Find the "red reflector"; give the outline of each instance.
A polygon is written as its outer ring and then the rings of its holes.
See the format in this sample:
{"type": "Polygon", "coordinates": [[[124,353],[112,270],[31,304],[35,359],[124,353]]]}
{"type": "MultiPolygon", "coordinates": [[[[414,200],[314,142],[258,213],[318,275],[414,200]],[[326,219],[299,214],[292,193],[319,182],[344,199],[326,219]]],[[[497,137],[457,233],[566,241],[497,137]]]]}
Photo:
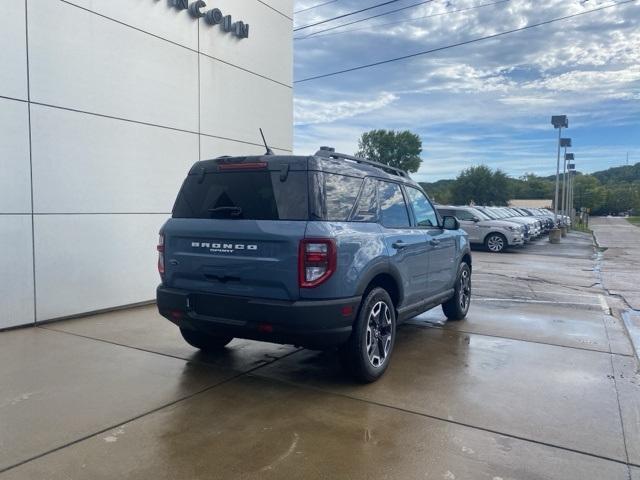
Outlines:
{"type": "Polygon", "coordinates": [[[184,316],[184,312],[175,310],[170,312],[171,317],[176,320],[182,319],[184,316]]]}
{"type": "Polygon", "coordinates": [[[305,258],[306,262],[313,263],[327,262],[327,254],[325,253],[307,253],[305,258]]]}
{"type": "Polygon", "coordinates": [[[258,329],[260,332],[267,333],[272,333],[273,331],[273,326],[270,324],[260,324],[258,325],[258,329]]]}
{"type": "Polygon", "coordinates": [[[226,163],[218,165],[219,170],[243,170],[262,169],[266,168],[268,164],[265,162],[251,162],[249,163],[226,163]]]}
{"type": "Polygon", "coordinates": [[[164,235],[160,233],[159,240],[157,247],[157,251],[159,252],[158,256],[158,260],[157,267],[158,265],[158,270],[161,276],[165,273],[164,256],[164,235]]]}
{"type": "Polygon", "coordinates": [[[351,306],[343,306],[341,310],[342,315],[346,317],[351,316],[353,313],[353,307],[351,306]]]}

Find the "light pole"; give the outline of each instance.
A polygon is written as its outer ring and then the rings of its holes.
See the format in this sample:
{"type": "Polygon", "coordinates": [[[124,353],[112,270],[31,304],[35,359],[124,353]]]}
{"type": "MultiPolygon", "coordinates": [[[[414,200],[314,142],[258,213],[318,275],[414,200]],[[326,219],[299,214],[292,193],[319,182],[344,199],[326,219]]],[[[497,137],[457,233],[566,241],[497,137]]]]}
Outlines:
{"type": "MultiPolygon", "coordinates": [[[[566,185],[566,192],[563,191],[563,202],[564,216],[565,224],[568,216],[569,200],[569,190],[568,179],[566,185]]],[[[569,174],[569,162],[574,160],[574,153],[565,153],[565,165],[567,168],[567,174],[569,174]]]]}
{"type": "Polygon", "coordinates": [[[552,243],[559,243],[561,234],[559,229],[557,227],[558,203],[559,189],[559,178],[560,156],[560,143],[562,128],[568,128],[568,119],[566,115],[560,115],[558,116],[552,116],[551,121],[552,124],[558,131],[557,161],[555,189],[554,206],[554,228],[550,231],[549,240],[552,243]]]}
{"type": "Polygon", "coordinates": [[[568,204],[571,223],[573,225],[575,221],[574,208],[574,186],[575,168],[575,164],[573,161],[567,165],[570,174],[569,177],[569,185],[568,196],[569,200],[568,204]]]}
{"type": "Polygon", "coordinates": [[[567,172],[567,148],[572,146],[571,138],[560,138],[560,146],[564,148],[563,176],[562,179],[562,207],[561,211],[563,216],[562,221],[563,226],[565,223],[566,217],[567,195],[566,197],[567,189],[567,178],[566,180],[567,172]]]}

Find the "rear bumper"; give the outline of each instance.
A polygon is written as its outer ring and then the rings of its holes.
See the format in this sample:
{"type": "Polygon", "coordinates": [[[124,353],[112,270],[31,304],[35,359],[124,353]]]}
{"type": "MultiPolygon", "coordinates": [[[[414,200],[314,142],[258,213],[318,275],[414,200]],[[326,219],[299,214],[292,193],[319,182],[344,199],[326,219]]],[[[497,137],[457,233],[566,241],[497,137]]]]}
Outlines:
{"type": "Polygon", "coordinates": [[[157,302],[159,313],[180,327],[243,338],[286,344],[291,344],[320,349],[344,343],[350,336],[361,300],[360,296],[347,298],[327,300],[283,301],[186,291],[159,286],[157,290],[157,302]]]}

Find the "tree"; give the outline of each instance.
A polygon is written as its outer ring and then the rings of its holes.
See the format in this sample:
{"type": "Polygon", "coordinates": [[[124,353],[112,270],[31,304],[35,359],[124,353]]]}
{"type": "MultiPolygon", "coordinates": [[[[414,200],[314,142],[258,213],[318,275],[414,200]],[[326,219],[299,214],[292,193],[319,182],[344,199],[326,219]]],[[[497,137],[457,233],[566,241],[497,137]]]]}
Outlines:
{"type": "Polygon", "coordinates": [[[456,180],[449,179],[445,179],[430,183],[421,182],[419,183],[434,203],[443,204],[452,204],[451,187],[456,180]]]}
{"type": "Polygon", "coordinates": [[[527,173],[518,179],[510,179],[512,187],[513,198],[520,199],[548,199],[553,196],[554,184],[547,179],[544,179],[532,173],[527,173]]]}
{"type": "Polygon", "coordinates": [[[574,207],[578,210],[583,207],[591,209],[592,213],[597,214],[603,210],[605,197],[605,191],[601,186],[599,181],[593,175],[577,175],[574,179],[574,207]]]}
{"type": "Polygon", "coordinates": [[[422,150],[422,142],[419,136],[407,130],[403,131],[383,130],[373,130],[362,134],[358,144],[359,150],[355,155],[364,158],[398,168],[402,169],[408,172],[417,172],[422,161],[420,157],[422,150]]]}
{"type": "Polygon", "coordinates": [[[509,179],[505,173],[499,169],[494,171],[486,165],[474,166],[462,171],[452,186],[451,193],[453,203],[458,204],[469,204],[471,201],[478,205],[506,205],[511,196],[509,185],[509,179]]]}

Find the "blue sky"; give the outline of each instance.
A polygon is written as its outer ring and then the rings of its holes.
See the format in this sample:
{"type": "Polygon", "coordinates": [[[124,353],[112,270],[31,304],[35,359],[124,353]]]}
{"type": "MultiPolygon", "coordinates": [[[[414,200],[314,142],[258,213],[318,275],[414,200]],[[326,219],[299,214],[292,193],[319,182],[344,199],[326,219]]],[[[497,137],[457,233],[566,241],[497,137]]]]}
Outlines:
{"type": "MultiPolygon", "coordinates": [[[[640,0],[629,4],[489,40],[399,62],[295,85],[295,153],[310,154],[320,145],[331,145],[346,153],[355,153],[360,133],[375,128],[408,129],[419,134],[423,142],[423,165],[413,177],[422,182],[455,177],[461,169],[478,163],[501,168],[513,177],[532,172],[542,175],[555,174],[556,134],[550,123],[551,115],[568,114],[570,127],[563,136],[572,137],[578,171],[590,172],[624,164],[629,151],[630,163],[640,162],[640,0]]],[[[612,0],[509,0],[469,10],[497,0],[437,0],[389,15],[326,32],[317,31],[416,3],[421,0],[401,0],[386,6],[295,33],[296,37],[312,36],[294,41],[296,80],[459,42],[611,4],[612,0]]],[[[295,27],[302,26],[382,2],[378,0],[335,0],[330,4],[295,15],[295,27]]],[[[296,0],[296,11],[328,0],[296,0]]]]}

